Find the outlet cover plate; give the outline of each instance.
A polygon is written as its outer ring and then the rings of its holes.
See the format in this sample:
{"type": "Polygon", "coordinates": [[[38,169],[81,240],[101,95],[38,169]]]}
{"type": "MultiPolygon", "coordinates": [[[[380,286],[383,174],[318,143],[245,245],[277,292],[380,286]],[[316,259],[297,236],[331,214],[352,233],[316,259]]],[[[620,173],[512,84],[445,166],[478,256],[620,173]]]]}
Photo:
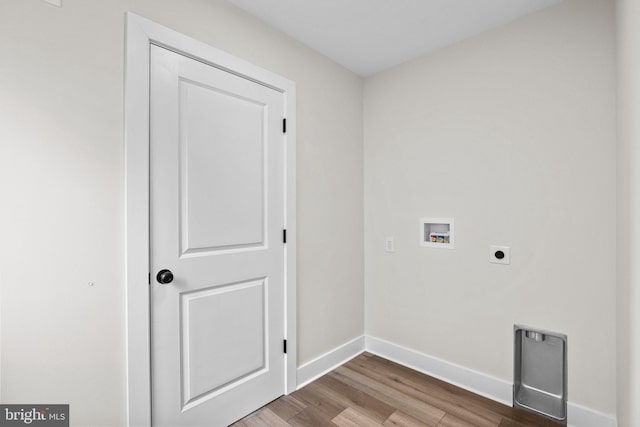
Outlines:
{"type": "Polygon", "coordinates": [[[499,264],[503,264],[510,265],[510,247],[506,246],[498,246],[492,245],[490,247],[489,258],[489,262],[499,264]],[[502,253],[502,257],[500,259],[500,253],[502,253]]]}
{"type": "Polygon", "coordinates": [[[388,236],[390,237],[386,237],[385,242],[385,252],[390,253],[396,252],[395,251],[395,241],[394,237],[388,236]]]}

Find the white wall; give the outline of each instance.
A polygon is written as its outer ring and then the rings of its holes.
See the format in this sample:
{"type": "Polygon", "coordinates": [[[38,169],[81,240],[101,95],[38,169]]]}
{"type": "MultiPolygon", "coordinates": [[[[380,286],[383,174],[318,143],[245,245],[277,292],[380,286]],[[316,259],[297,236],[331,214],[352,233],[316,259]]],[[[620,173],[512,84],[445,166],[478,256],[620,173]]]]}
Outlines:
{"type": "Polygon", "coordinates": [[[617,271],[618,289],[618,327],[617,344],[618,348],[617,369],[617,414],[620,427],[630,427],[640,425],[640,347],[640,265],[637,260],[640,256],[640,120],[640,25],[640,3],[636,0],[618,0],[616,13],[618,58],[618,195],[617,200],[618,226],[617,239],[618,267],[617,271]]]}
{"type": "Polygon", "coordinates": [[[513,365],[513,323],[523,324],[569,334],[569,400],[612,415],[616,410],[616,289],[616,178],[615,75],[613,2],[606,0],[570,0],[365,80],[365,333],[511,382],[513,365]],[[418,221],[420,217],[455,217],[455,251],[419,247],[418,221]],[[491,244],[512,246],[511,266],[489,264],[488,257],[491,244]],[[384,253],[384,236],[396,236],[396,254],[384,253]]]}
{"type": "Polygon", "coordinates": [[[63,0],[63,8],[55,8],[40,0],[1,0],[0,5],[0,179],[0,238],[2,403],[21,402],[70,403],[73,425],[122,425],[124,421],[125,380],[123,257],[123,96],[124,12],[132,11],[234,54],[297,82],[298,104],[298,293],[299,365],[363,333],[362,119],[362,79],[221,0],[63,0]]]}

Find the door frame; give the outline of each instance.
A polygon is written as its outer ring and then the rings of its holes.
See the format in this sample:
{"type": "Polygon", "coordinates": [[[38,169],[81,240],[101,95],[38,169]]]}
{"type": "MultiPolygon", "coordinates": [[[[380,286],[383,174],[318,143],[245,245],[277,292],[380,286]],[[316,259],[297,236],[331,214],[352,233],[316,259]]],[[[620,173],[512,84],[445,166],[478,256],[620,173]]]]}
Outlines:
{"type": "Polygon", "coordinates": [[[151,426],[151,356],[149,224],[150,215],[149,174],[150,142],[149,132],[150,70],[150,45],[157,45],[279,91],[285,98],[286,133],[284,137],[286,162],[285,171],[285,227],[287,231],[287,242],[284,246],[285,316],[285,338],[287,342],[287,353],[285,357],[285,388],[282,394],[288,394],[296,389],[297,346],[296,323],[296,90],[295,83],[234,56],[135,14],[126,12],[125,76],[124,94],[125,188],[125,284],[126,306],[126,356],[127,426],[151,426]]]}

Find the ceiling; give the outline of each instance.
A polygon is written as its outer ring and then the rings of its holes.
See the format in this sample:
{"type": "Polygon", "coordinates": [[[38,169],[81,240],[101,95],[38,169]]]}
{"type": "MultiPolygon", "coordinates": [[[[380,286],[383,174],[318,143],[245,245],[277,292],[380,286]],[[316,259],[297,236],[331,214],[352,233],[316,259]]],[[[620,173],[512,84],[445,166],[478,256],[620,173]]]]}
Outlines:
{"type": "Polygon", "coordinates": [[[415,58],[429,52],[514,20],[525,15],[557,3],[562,0],[229,0],[235,5],[318,51],[359,75],[367,76],[415,58]]]}

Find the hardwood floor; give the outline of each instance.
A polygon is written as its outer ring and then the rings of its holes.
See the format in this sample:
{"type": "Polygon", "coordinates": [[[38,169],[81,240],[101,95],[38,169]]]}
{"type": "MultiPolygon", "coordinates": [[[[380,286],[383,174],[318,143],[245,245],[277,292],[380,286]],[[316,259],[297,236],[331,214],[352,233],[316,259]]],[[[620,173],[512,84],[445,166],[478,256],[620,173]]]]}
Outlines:
{"type": "Polygon", "coordinates": [[[356,426],[413,427],[421,426],[442,427],[515,427],[532,426],[549,427],[558,425],[544,418],[503,405],[444,382],[368,353],[364,353],[349,362],[290,395],[281,397],[236,423],[234,427],[259,427],[272,426],[279,427],[314,426],[352,427],[356,426]]]}

